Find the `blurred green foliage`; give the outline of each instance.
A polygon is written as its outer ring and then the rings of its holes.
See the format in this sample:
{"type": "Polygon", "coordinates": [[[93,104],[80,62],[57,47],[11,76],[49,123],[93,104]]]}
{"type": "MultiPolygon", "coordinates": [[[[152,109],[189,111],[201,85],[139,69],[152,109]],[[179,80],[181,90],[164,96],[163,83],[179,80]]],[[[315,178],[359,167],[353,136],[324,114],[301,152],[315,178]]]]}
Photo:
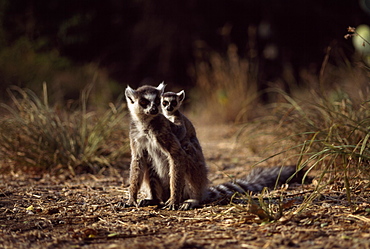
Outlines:
{"type": "Polygon", "coordinates": [[[80,8],[72,8],[76,5],[74,1],[29,1],[31,2],[0,0],[0,100],[8,101],[9,97],[5,90],[13,85],[23,88],[28,88],[41,94],[43,82],[47,82],[52,92],[50,99],[54,101],[62,101],[70,99],[78,99],[79,93],[85,86],[92,83],[96,85],[94,100],[99,99],[105,101],[111,101],[113,95],[117,96],[122,89],[111,79],[98,63],[81,63],[61,54],[62,49],[69,46],[84,45],[91,42],[91,29],[93,12],[93,8],[85,8],[89,3],[78,4],[80,8]],[[99,93],[108,95],[98,97],[99,93]]]}
{"type": "Polygon", "coordinates": [[[71,67],[71,62],[66,58],[60,56],[57,50],[53,50],[46,52],[40,52],[39,48],[43,46],[44,41],[40,40],[32,42],[26,38],[22,37],[14,42],[11,46],[6,47],[0,50],[0,83],[3,89],[8,87],[11,85],[17,85],[23,87],[28,87],[33,88],[38,85],[40,87],[43,81],[49,82],[52,81],[55,74],[71,67]]]}

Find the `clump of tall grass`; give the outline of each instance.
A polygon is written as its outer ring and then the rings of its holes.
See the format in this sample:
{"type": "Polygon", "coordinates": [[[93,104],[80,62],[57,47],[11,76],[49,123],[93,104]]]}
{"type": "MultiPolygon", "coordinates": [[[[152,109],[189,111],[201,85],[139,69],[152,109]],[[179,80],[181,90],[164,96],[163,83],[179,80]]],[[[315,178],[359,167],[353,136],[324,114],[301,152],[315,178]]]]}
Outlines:
{"type": "Polygon", "coordinates": [[[12,105],[1,104],[9,113],[0,118],[0,154],[3,160],[3,165],[12,164],[15,170],[19,169],[46,170],[55,171],[69,169],[73,174],[83,171],[95,172],[105,166],[115,164],[121,155],[128,152],[128,142],[124,126],[125,122],[126,112],[122,104],[114,105],[110,103],[109,108],[103,114],[88,110],[88,99],[91,87],[83,90],[78,104],[75,110],[66,110],[60,107],[49,107],[47,89],[45,83],[42,100],[30,89],[22,89],[15,87],[8,91],[12,100],[12,105]]]}
{"type": "Polygon", "coordinates": [[[217,52],[201,53],[195,66],[194,71],[198,93],[196,108],[201,116],[209,120],[214,121],[216,116],[217,122],[231,122],[247,120],[253,116],[258,93],[255,64],[248,60],[239,57],[236,46],[232,44],[228,47],[226,55],[224,56],[217,52]]]}
{"type": "MultiPolygon", "coordinates": [[[[347,199],[351,202],[351,193],[360,182],[368,186],[370,181],[370,89],[367,83],[358,88],[339,86],[330,90],[321,88],[308,90],[300,97],[293,97],[284,92],[277,90],[279,94],[285,98],[286,102],[277,103],[274,109],[275,115],[265,124],[274,128],[274,133],[278,138],[274,144],[278,144],[279,148],[283,148],[282,144],[288,145],[282,150],[271,157],[287,152],[295,159],[299,169],[305,167],[309,171],[314,169],[321,173],[318,182],[323,183],[322,179],[325,178],[332,182],[341,182],[347,194],[347,199]]],[[[352,86],[357,84],[352,81],[352,86]]]]}

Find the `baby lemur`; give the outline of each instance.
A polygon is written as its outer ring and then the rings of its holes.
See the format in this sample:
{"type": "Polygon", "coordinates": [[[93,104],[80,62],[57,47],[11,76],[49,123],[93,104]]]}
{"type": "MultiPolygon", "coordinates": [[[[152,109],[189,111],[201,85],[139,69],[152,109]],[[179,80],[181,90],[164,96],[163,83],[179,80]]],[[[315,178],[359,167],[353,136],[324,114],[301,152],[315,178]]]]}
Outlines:
{"type": "Polygon", "coordinates": [[[169,120],[176,125],[173,130],[173,132],[179,140],[184,150],[188,153],[195,153],[195,151],[203,152],[199,142],[197,138],[196,131],[193,125],[189,119],[185,115],[181,113],[179,109],[182,103],[185,98],[185,93],[183,90],[178,93],[171,92],[167,92],[163,94],[161,99],[162,107],[162,111],[165,117],[169,120]]]}
{"type": "Polygon", "coordinates": [[[197,138],[196,131],[192,123],[185,115],[181,113],[179,109],[185,97],[185,93],[183,90],[178,93],[170,92],[163,93],[161,100],[162,106],[162,111],[165,117],[173,123],[172,131],[178,139],[182,147],[185,151],[188,157],[188,166],[186,170],[186,182],[190,183],[189,187],[192,194],[190,199],[186,200],[183,206],[188,206],[193,207],[197,206],[204,197],[204,194],[208,185],[208,179],[207,177],[208,171],[201,146],[197,138]]]}
{"type": "MultiPolygon", "coordinates": [[[[127,86],[125,93],[128,106],[131,117],[130,136],[131,155],[129,196],[128,205],[137,205],[141,206],[165,203],[165,207],[171,209],[189,209],[201,204],[213,202],[222,197],[231,197],[235,192],[260,191],[265,187],[274,187],[277,181],[282,184],[295,173],[295,166],[267,168],[263,167],[255,168],[246,178],[208,188],[207,170],[203,154],[191,122],[180,113],[173,114],[167,119],[161,112],[160,104],[165,85],[162,83],[157,87],[145,85],[135,90],[127,86]],[[147,198],[138,204],[137,197],[140,187],[146,187],[147,198]],[[183,123],[186,128],[185,138],[178,130],[177,117],[183,123]],[[185,143],[184,150],[181,142],[185,143]]],[[[178,97],[182,101],[184,97],[178,97]]]]}

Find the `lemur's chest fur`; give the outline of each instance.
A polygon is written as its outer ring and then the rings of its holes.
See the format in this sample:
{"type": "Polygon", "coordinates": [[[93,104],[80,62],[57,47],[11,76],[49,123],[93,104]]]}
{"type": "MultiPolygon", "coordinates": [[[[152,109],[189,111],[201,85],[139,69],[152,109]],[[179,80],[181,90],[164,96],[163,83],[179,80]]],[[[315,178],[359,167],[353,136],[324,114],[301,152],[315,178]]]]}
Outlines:
{"type": "Polygon", "coordinates": [[[140,124],[135,124],[132,131],[132,135],[134,140],[137,145],[138,151],[141,157],[147,156],[147,160],[155,170],[160,178],[168,182],[169,177],[168,174],[169,168],[168,155],[166,155],[167,152],[162,148],[157,139],[158,132],[154,130],[151,124],[146,125],[140,124]],[[147,152],[147,155],[144,153],[147,152]]]}

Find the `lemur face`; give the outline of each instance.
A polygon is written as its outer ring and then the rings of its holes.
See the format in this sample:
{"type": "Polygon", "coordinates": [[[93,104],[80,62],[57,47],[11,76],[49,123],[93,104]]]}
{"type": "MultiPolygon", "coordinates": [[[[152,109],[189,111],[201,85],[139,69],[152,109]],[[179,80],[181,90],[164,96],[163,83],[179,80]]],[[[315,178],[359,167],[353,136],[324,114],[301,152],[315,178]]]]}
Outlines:
{"type": "Polygon", "coordinates": [[[163,93],[165,85],[162,83],[157,87],[149,86],[147,85],[140,87],[136,90],[135,90],[128,86],[126,89],[125,94],[129,110],[133,114],[138,115],[142,115],[155,116],[159,114],[161,109],[160,105],[161,103],[161,96],[163,93]]]}
{"type": "Polygon", "coordinates": [[[162,109],[164,113],[170,114],[174,112],[179,109],[185,97],[185,93],[183,90],[178,93],[168,92],[167,92],[162,95],[162,101],[161,99],[162,105],[162,109]]]}

